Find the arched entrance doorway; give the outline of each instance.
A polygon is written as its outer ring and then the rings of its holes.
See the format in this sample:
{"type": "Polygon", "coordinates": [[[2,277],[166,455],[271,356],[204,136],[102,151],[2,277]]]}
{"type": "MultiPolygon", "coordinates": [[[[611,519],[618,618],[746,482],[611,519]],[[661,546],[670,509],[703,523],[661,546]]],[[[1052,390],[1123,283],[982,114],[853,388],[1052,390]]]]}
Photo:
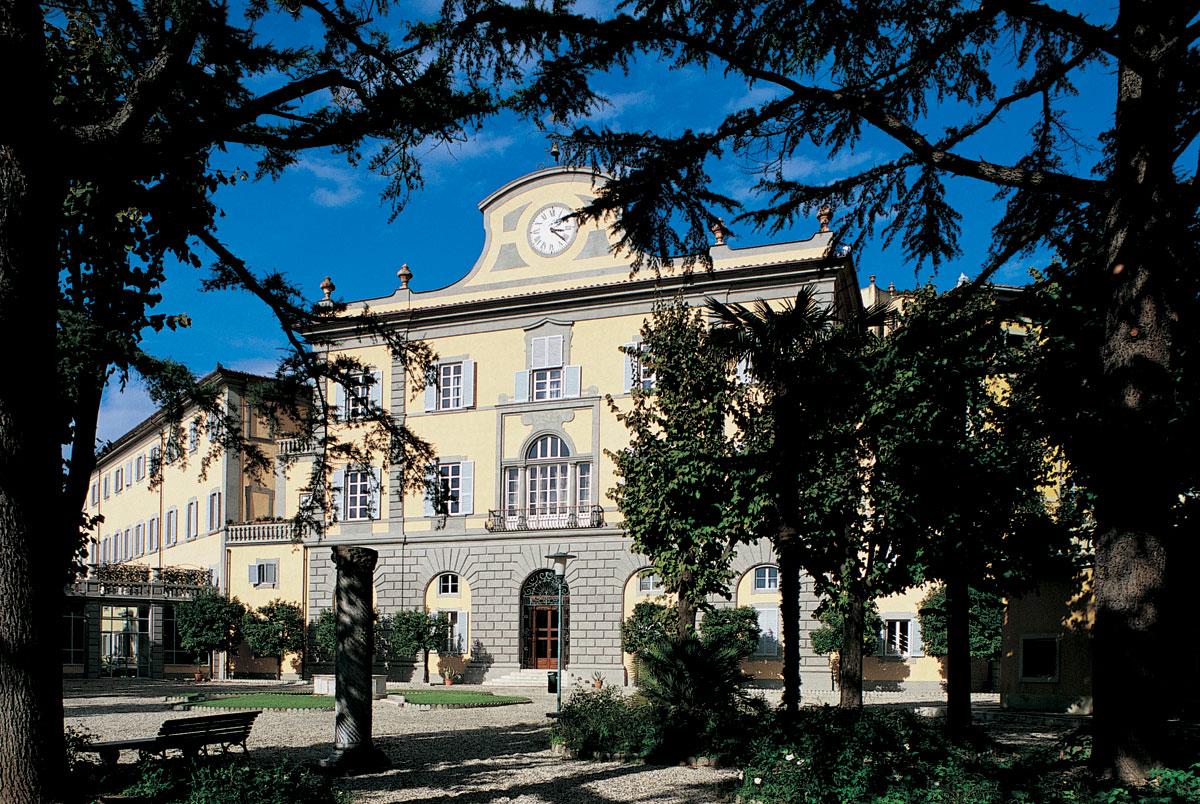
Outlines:
{"type": "MultiPolygon", "coordinates": [[[[559,663],[558,643],[559,631],[559,580],[552,570],[540,570],[528,576],[521,590],[521,619],[522,667],[537,669],[558,669],[559,663]]],[[[562,582],[562,646],[564,661],[569,657],[569,589],[564,578],[562,582]]]]}

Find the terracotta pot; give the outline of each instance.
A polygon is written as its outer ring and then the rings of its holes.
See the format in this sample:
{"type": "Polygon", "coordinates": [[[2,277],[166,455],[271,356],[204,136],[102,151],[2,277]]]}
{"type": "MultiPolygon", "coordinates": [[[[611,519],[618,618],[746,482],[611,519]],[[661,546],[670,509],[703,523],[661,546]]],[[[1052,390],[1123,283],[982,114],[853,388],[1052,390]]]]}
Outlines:
{"type": "Polygon", "coordinates": [[[200,671],[196,671],[194,674],[194,680],[196,683],[200,683],[204,681],[204,674],[200,671]]]}
{"type": "Polygon", "coordinates": [[[452,686],[454,682],[451,676],[446,676],[442,678],[445,686],[452,686]]]}

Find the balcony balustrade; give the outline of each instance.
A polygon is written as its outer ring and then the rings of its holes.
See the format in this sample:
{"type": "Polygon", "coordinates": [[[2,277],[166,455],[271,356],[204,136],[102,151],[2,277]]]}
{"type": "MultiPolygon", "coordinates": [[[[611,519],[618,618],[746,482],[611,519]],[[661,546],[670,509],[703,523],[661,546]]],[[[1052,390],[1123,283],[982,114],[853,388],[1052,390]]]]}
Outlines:
{"type": "Polygon", "coordinates": [[[303,438],[293,437],[291,438],[284,438],[276,440],[276,448],[278,456],[298,456],[312,454],[315,452],[315,445],[313,441],[303,438]]]}
{"type": "Polygon", "coordinates": [[[587,528],[596,528],[604,525],[603,508],[597,505],[572,506],[568,505],[540,505],[492,510],[488,512],[487,530],[495,532],[587,528]]]}
{"type": "Polygon", "coordinates": [[[292,541],[295,535],[294,524],[291,520],[273,522],[255,522],[227,525],[226,544],[267,543],[280,543],[292,541]]]}

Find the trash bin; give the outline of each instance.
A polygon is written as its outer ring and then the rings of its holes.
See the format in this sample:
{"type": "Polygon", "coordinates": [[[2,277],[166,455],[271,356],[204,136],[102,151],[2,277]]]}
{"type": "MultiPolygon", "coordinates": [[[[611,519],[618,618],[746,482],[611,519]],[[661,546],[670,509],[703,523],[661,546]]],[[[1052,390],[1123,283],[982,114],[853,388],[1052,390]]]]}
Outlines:
{"type": "Polygon", "coordinates": [[[558,690],[558,680],[559,672],[556,670],[547,673],[547,693],[556,693],[558,690]]]}

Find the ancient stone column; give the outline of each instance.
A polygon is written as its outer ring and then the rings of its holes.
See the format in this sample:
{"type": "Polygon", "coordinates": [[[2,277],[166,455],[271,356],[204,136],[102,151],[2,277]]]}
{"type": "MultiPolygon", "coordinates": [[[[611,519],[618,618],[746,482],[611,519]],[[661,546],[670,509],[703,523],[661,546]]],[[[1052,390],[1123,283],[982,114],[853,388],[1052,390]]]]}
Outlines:
{"type": "Polygon", "coordinates": [[[373,645],[372,578],[379,554],[374,550],[353,546],[332,547],[332,559],[337,569],[335,599],[336,629],[337,644],[335,658],[335,752],[328,758],[321,761],[322,767],[341,772],[350,772],[380,769],[389,765],[388,757],[372,743],[372,693],[373,645]]]}

